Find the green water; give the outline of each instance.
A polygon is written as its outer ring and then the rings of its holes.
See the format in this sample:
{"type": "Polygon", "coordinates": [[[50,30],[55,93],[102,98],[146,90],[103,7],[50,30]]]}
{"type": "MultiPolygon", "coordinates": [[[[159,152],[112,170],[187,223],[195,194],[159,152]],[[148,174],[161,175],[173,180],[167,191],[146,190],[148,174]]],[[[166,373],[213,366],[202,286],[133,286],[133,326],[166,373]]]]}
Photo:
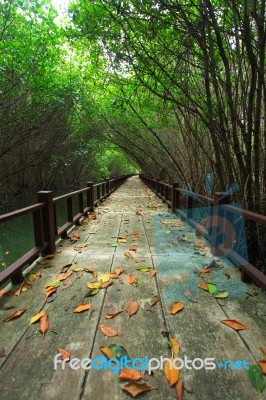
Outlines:
{"type": "MultiPolygon", "coordinates": [[[[4,223],[0,225],[0,270],[3,270],[35,246],[32,214],[30,213],[25,215],[4,223]]],[[[57,221],[57,225],[60,226],[67,222],[67,218],[66,201],[63,200],[58,203],[56,207],[57,221]]],[[[78,212],[78,199],[76,195],[73,199],[73,212],[75,216],[78,212]]],[[[16,210],[30,204],[16,204],[16,210]]]]}

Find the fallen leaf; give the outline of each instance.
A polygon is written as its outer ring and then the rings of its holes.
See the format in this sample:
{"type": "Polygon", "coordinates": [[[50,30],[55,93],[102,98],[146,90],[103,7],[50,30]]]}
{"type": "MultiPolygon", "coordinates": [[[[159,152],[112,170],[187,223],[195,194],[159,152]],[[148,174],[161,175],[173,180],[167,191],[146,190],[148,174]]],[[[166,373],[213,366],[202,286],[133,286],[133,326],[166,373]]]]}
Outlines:
{"type": "Polygon", "coordinates": [[[130,382],[123,386],[122,385],[122,389],[130,394],[134,397],[135,397],[144,392],[158,389],[158,387],[153,387],[149,386],[144,383],[130,382]]]}
{"type": "Polygon", "coordinates": [[[155,305],[159,300],[159,296],[157,295],[153,295],[153,297],[151,303],[151,307],[155,305]]]}
{"type": "Polygon", "coordinates": [[[101,289],[105,289],[114,284],[114,282],[112,281],[108,281],[110,282],[106,282],[102,283],[101,288],[101,289]]]}
{"type": "Polygon", "coordinates": [[[28,277],[27,278],[28,281],[31,282],[35,281],[37,279],[37,275],[33,273],[30,273],[28,277]]]}
{"type": "Polygon", "coordinates": [[[180,372],[178,369],[174,368],[174,359],[172,356],[164,365],[164,372],[167,380],[170,386],[172,386],[178,382],[180,372]]]}
{"type": "Polygon", "coordinates": [[[58,348],[58,352],[61,354],[61,358],[64,359],[70,359],[71,357],[70,353],[64,349],[60,348],[58,348]]]}
{"type": "Polygon", "coordinates": [[[109,359],[112,358],[116,358],[119,360],[126,356],[129,360],[130,358],[126,350],[123,346],[116,344],[111,344],[109,347],[101,346],[100,349],[103,354],[109,359]]]}
{"type": "Polygon", "coordinates": [[[208,269],[201,269],[203,270],[198,270],[198,274],[200,275],[212,272],[208,269]]]}
{"type": "Polygon", "coordinates": [[[101,282],[108,282],[110,279],[110,274],[108,273],[104,273],[106,274],[102,274],[98,276],[98,281],[101,282]]]}
{"type": "Polygon", "coordinates": [[[78,241],[80,239],[80,235],[77,231],[73,231],[70,237],[70,240],[74,242],[78,241]]]}
{"type": "Polygon", "coordinates": [[[45,287],[47,288],[48,287],[59,287],[61,285],[61,281],[57,279],[52,281],[48,283],[47,283],[45,287]]]}
{"type": "Polygon", "coordinates": [[[132,275],[129,274],[126,278],[126,281],[130,284],[131,284],[135,283],[136,279],[136,277],[132,275]]]}
{"type": "Polygon", "coordinates": [[[126,239],[126,236],[122,236],[120,235],[119,234],[118,239],[126,239]]]}
{"type": "Polygon", "coordinates": [[[179,378],[177,383],[176,386],[176,396],[177,400],[183,400],[184,398],[184,384],[182,379],[180,378],[179,378]]]}
{"type": "Polygon", "coordinates": [[[115,317],[124,311],[126,310],[124,309],[118,311],[117,312],[111,313],[106,314],[105,317],[106,319],[110,319],[115,317]]]}
{"type": "Polygon", "coordinates": [[[31,318],[30,323],[31,324],[35,323],[36,322],[47,313],[45,312],[47,311],[43,310],[42,311],[36,314],[31,318]]]}
{"type": "Polygon", "coordinates": [[[150,272],[150,277],[152,277],[156,275],[157,271],[156,269],[151,269],[150,272]]]}
{"type": "Polygon", "coordinates": [[[137,313],[140,307],[139,302],[138,304],[137,300],[129,300],[129,301],[127,305],[128,316],[129,318],[133,315],[137,313]]]}
{"type": "Polygon", "coordinates": [[[266,348],[265,348],[261,346],[260,345],[259,349],[265,356],[266,354],[266,348]]]}
{"type": "Polygon", "coordinates": [[[16,318],[20,317],[22,314],[28,310],[28,308],[23,308],[25,309],[22,309],[15,311],[4,319],[3,322],[8,322],[13,319],[16,318]]]}
{"type": "Polygon", "coordinates": [[[266,360],[259,360],[258,362],[262,370],[263,374],[265,374],[266,376],[266,360]]]}
{"type": "Polygon", "coordinates": [[[135,236],[144,235],[144,233],[140,231],[134,231],[136,232],[132,232],[131,235],[135,236]]]}
{"type": "Polygon", "coordinates": [[[43,260],[39,260],[35,263],[42,266],[47,265],[47,262],[43,260]]]}
{"type": "Polygon", "coordinates": [[[52,302],[56,299],[57,295],[56,291],[55,293],[54,291],[47,299],[47,303],[51,303],[52,302]]]}
{"type": "Polygon", "coordinates": [[[6,357],[5,349],[1,348],[0,349],[0,359],[2,357],[6,357]]]}
{"type": "Polygon", "coordinates": [[[136,245],[130,245],[129,247],[129,251],[135,251],[136,253],[137,249],[136,245]]]}
{"type": "Polygon", "coordinates": [[[128,241],[125,239],[118,239],[118,242],[122,243],[126,243],[128,241]]]}
{"type": "Polygon", "coordinates": [[[207,285],[204,281],[200,279],[198,282],[198,287],[206,291],[209,291],[209,289],[207,285]]]}
{"type": "Polygon", "coordinates": [[[215,295],[214,297],[217,298],[224,299],[228,297],[229,295],[230,294],[226,291],[218,291],[215,295]]]}
{"type": "Polygon", "coordinates": [[[109,327],[104,325],[100,325],[100,329],[103,334],[109,337],[111,337],[118,336],[118,332],[115,330],[109,327]]]}
{"type": "Polygon", "coordinates": [[[5,288],[1,290],[0,291],[0,298],[6,293],[6,289],[5,288]]]}
{"type": "Polygon", "coordinates": [[[139,371],[138,371],[134,369],[129,369],[125,368],[121,370],[118,376],[119,379],[129,381],[138,381],[142,377],[139,371]]]}
{"type": "Polygon", "coordinates": [[[89,292],[84,296],[87,297],[93,296],[95,295],[99,292],[100,288],[93,288],[89,290],[89,292]]]}
{"type": "Polygon", "coordinates": [[[170,309],[171,314],[175,315],[176,313],[180,311],[184,308],[184,304],[181,302],[174,302],[173,304],[172,302],[171,311],[170,309]]]}
{"type": "Polygon", "coordinates": [[[56,292],[57,288],[55,287],[48,287],[46,290],[46,300],[52,293],[56,292]]]}
{"type": "Polygon", "coordinates": [[[68,270],[72,265],[72,263],[71,263],[69,264],[68,264],[62,267],[60,271],[60,273],[66,273],[68,270]]]}
{"type": "Polygon", "coordinates": [[[39,330],[43,335],[43,337],[48,330],[49,328],[49,322],[48,317],[46,314],[40,318],[40,321],[39,330]]]}
{"type": "Polygon", "coordinates": [[[15,292],[14,294],[15,296],[19,296],[21,293],[22,289],[24,285],[24,281],[18,288],[15,292]]]}
{"type": "Polygon", "coordinates": [[[77,268],[71,268],[71,271],[78,273],[83,271],[83,268],[79,267],[77,268]]]}
{"type": "Polygon", "coordinates": [[[72,271],[68,271],[70,272],[67,272],[58,276],[58,277],[55,279],[60,281],[65,280],[71,276],[73,272],[72,271]]]}
{"type": "Polygon", "coordinates": [[[219,321],[226,325],[230,327],[235,330],[241,330],[250,329],[236,320],[234,319],[227,319],[229,320],[225,320],[219,321]]]}
{"type": "Polygon", "coordinates": [[[118,278],[119,275],[115,274],[117,273],[109,273],[109,275],[111,279],[115,279],[118,278]]]}
{"type": "Polygon", "coordinates": [[[251,365],[247,371],[247,373],[248,377],[254,387],[257,391],[257,392],[262,393],[265,388],[265,382],[261,369],[259,365],[251,365]]]}
{"type": "Polygon", "coordinates": [[[87,282],[87,287],[91,289],[96,288],[101,288],[102,284],[102,282],[96,281],[92,282],[87,282]]]}
{"type": "Polygon", "coordinates": [[[171,337],[169,338],[171,345],[171,349],[173,353],[173,354],[177,356],[179,352],[180,346],[179,342],[178,341],[175,337],[171,337]]]}
{"type": "Polygon", "coordinates": [[[70,279],[69,281],[64,281],[62,285],[62,288],[65,289],[69,288],[73,283],[70,279]]]}
{"type": "Polygon", "coordinates": [[[92,304],[80,304],[80,305],[74,308],[73,313],[78,313],[88,310],[92,307],[92,304]]]}
{"type": "Polygon", "coordinates": [[[116,267],[115,272],[118,276],[124,272],[124,269],[118,268],[117,269],[116,267]]]}
{"type": "Polygon", "coordinates": [[[125,252],[124,255],[130,259],[133,259],[134,258],[130,252],[125,252]]]}
{"type": "Polygon", "coordinates": [[[213,283],[208,283],[208,289],[210,294],[214,294],[215,293],[217,289],[216,290],[216,285],[212,284],[213,283]]]}

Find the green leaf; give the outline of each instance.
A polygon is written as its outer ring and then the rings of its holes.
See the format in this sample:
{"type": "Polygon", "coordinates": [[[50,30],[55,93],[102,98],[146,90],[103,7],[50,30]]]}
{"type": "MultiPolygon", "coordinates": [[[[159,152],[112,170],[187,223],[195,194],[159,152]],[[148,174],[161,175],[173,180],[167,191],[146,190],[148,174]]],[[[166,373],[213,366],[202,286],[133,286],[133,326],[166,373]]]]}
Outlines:
{"type": "Polygon", "coordinates": [[[88,293],[87,293],[85,297],[89,297],[95,295],[99,292],[100,288],[98,287],[99,288],[94,288],[90,289],[88,293]]]}
{"type": "Polygon", "coordinates": [[[166,234],[170,234],[172,232],[170,230],[166,230],[165,232],[166,234]]]}
{"type": "Polygon", "coordinates": [[[208,289],[210,294],[214,294],[215,293],[217,289],[216,290],[216,285],[212,284],[213,283],[208,283],[208,289]]]}
{"type": "Polygon", "coordinates": [[[224,299],[228,297],[229,295],[230,294],[226,291],[220,291],[213,297],[217,298],[224,299]]]}
{"type": "Polygon", "coordinates": [[[143,266],[136,268],[136,269],[142,272],[147,272],[153,267],[149,266],[143,266]]]}
{"type": "Polygon", "coordinates": [[[118,243],[114,242],[113,244],[112,242],[112,247],[117,247],[118,245],[118,243]]]}
{"type": "Polygon", "coordinates": [[[137,287],[141,284],[141,280],[137,277],[135,281],[135,286],[137,287]]]}
{"type": "Polygon", "coordinates": [[[118,359],[119,360],[124,357],[125,357],[126,355],[129,360],[129,356],[125,348],[124,347],[117,344],[112,344],[108,347],[114,356],[113,357],[118,359]]]}
{"type": "Polygon", "coordinates": [[[52,281],[48,283],[47,283],[45,287],[47,288],[48,287],[59,287],[61,283],[61,281],[59,280],[55,280],[53,281],[52,281]]]}
{"type": "Polygon", "coordinates": [[[252,365],[247,372],[248,377],[255,389],[260,393],[262,393],[265,388],[265,383],[263,375],[261,369],[258,365],[252,365]]]}

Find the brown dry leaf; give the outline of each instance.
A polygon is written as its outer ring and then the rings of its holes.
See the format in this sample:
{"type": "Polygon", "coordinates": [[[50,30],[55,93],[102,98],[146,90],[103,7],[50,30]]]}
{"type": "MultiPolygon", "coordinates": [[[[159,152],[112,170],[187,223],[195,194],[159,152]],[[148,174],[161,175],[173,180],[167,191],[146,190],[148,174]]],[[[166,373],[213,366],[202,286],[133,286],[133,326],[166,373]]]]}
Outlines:
{"type": "Polygon", "coordinates": [[[202,280],[200,279],[198,282],[198,287],[206,291],[209,291],[207,284],[202,280]]]}
{"type": "MultiPolygon", "coordinates": [[[[63,290],[69,288],[73,283],[73,282],[69,280],[70,281],[67,281],[63,282],[62,286],[63,290]]],[[[77,278],[78,280],[78,277],[77,278]]]]}
{"type": "Polygon", "coordinates": [[[43,337],[48,330],[49,328],[49,322],[48,317],[46,314],[40,318],[40,321],[39,330],[43,335],[43,337]]]}
{"type": "Polygon", "coordinates": [[[184,304],[181,302],[174,302],[175,303],[172,303],[171,309],[170,311],[172,315],[173,313],[173,315],[180,311],[184,308],[184,304]]]}
{"type": "Polygon", "coordinates": [[[128,315],[129,318],[136,313],[137,313],[140,307],[139,302],[138,304],[137,300],[129,300],[127,307],[128,315]]]}
{"type": "Polygon", "coordinates": [[[47,262],[43,260],[40,260],[36,262],[37,264],[42,266],[47,265],[47,262]]]}
{"type": "Polygon", "coordinates": [[[113,352],[108,347],[104,346],[100,346],[100,351],[108,358],[106,359],[110,359],[114,357],[113,352]]]}
{"type": "Polygon", "coordinates": [[[100,325],[100,329],[103,334],[109,337],[111,337],[118,336],[118,332],[115,330],[109,327],[104,325],[100,325]]]}
{"type": "Polygon", "coordinates": [[[136,236],[143,235],[144,233],[140,231],[135,231],[131,233],[131,235],[136,236]]]}
{"type": "Polygon", "coordinates": [[[56,292],[57,288],[55,287],[48,287],[46,290],[46,300],[52,293],[56,292]]]}
{"type": "Polygon", "coordinates": [[[134,369],[129,369],[125,368],[121,370],[118,376],[119,379],[129,381],[138,381],[142,377],[139,371],[138,371],[134,369]]]}
{"type": "Polygon", "coordinates": [[[28,277],[27,278],[28,281],[31,282],[35,281],[37,278],[37,274],[33,273],[30,273],[28,277]]]}
{"type": "Polygon", "coordinates": [[[130,284],[134,284],[136,280],[136,277],[132,275],[129,274],[126,278],[126,281],[130,284]]]}
{"type": "Polygon", "coordinates": [[[262,370],[263,374],[265,374],[266,376],[266,360],[259,360],[258,362],[262,370]]]}
{"type": "Polygon", "coordinates": [[[153,295],[153,297],[151,303],[151,307],[155,305],[159,300],[159,296],[157,295],[153,295]]]}
{"type": "Polygon", "coordinates": [[[134,237],[130,240],[135,241],[139,241],[139,238],[138,237],[134,237]]]}
{"type": "Polygon", "coordinates": [[[144,383],[130,382],[123,386],[122,385],[122,389],[130,394],[134,397],[135,397],[144,392],[158,389],[158,387],[153,387],[149,386],[144,383]]]}
{"type": "Polygon", "coordinates": [[[0,348],[0,357],[6,357],[6,353],[4,348],[0,348]]]}
{"type": "Polygon", "coordinates": [[[157,271],[156,269],[151,269],[149,273],[150,275],[150,277],[152,277],[156,275],[157,271]]]}
{"type": "Polygon", "coordinates": [[[108,281],[110,282],[104,282],[101,287],[101,289],[105,289],[114,284],[114,282],[112,281],[108,281]]]}
{"type": "Polygon", "coordinates": [[[19,296],[21,293],[22,289],[24,285],[24,281],[18,288],[15,292],[14,294],[15,296],[19,296]]]}
{"type": "Polygon", "coordinates": [[[126,236],[122,236],[120,235],[119,234],[118,239],[126,239],[126,236]]]}
{"type": "Polygon", "coordinates": [[[236,320],[234,319],[227,319],[229,320],[225,320],[219,321],[233,329],[238,331],[239,330],[251,329],[247,327],[236,320]]]}
{"type": "Polygon", "coordinates": [[[65,280],[71,276],[73,272],[72,271],[68,271],[67,273],[62,274],[55,278],[55,280],[61,280],[59,281],[65,280]]]}
{"type": "Polygon", "coordinates": [[[204,250],[206,248],[206,244],[205,244],[201,242],[197,242],[196,244],[195,242],[195,248],[199,250],[204,250]]]}
{"type": "Polygon", "coordinates": [[[266,348],[265,348],[261,346],[260,345],[259,349],[265,356],[266,354],[266,348]]]}
{"type": "Polygon", "coordinates": [[[73,313],[78,313],[88,310],[92,307],[92,304],[80,304],[79,306],[75,307],[75,310],[74,308],[73,313]]]}
{"type": "Polygon", "coordinates": [[[77,231],[73,231],[70,237],[70,240],[74,242],[78,241],[80,239],[80,235],[77,231]]]}
{"type": "Polygon", "coordinates": [[[137,249],[136,245],[130,245],[129,247],[129,251],[135,251],[136,253],[137,249]]]}
{"type": "Polygon", "coordinates": [[[46,255],[44,258],[44,260],[50,260],[54,258],[57,254],[61,253],[61,250],[55,253],[46,255]]]}
{"type": "Polygon", "coordinates": [[[178,382],[180,372],[178,369],[174,368],[174,358],[172,356],[164,365],[164,372],[167,380],[170,386],[172,386],[178,382]],[[173,365],[171,365],[172,363],[173,365]],[[172,366],[172,368],[170,367],[172,366]]]}
{"type": "Polygon", "coordinates": [[[64,359],[70,359],[71,357],[70,353],[64,349],[60,348],[58,348],[58,352],[61,354],[61,358],[64,359]]]}
{"type": "Polygon", "coordinates": [[[115,271],[115,272],[118,276],[124,272],[124,269],[120,268],[116,268],[115,271]]]}
{"type": "Polygon", "coordinates": [[[47,311],[43,310],[42,311],[36,314],[32,317],[30,321],[30,325],[36,322],[47,313],[45,312],[47,311]]]}
{"type": "Polygon", "coordinates": [[[198,270],[198,274],[201,275],[206,273],[210,273],[212,271],[209,269],[205,269],[201,270],[198,270]]]}
{"type": "Polygon", "coordinates": [[[0,291],[0,298],[6,293],[6,289],[5,288],[1,290],[0,291]]]}
{"type": "Polygon", "coordinates": [[[134,258],[132,254],[129,252],[125,252],[124,255],[129,258],[132,259],[134,258]]]}
{"type": "Polygon", "coordinates": [[[180,378],[179,378],[177,383],[176,386],[176,396],[177,400],[184,400],[184,384],[182,379],[180,378]]]}
{"type": "Polygon", "coordinates": [[[22,309],[15,311],[4,319],[3,322],[9,322],[11,320],[20,316],[30,308],[25,308],[23,309],[22,309]]]}
{"type": "Polygon", "coordinates": [[[110,319],[115,317],[124,311],[126,310],[124,309],[118,311],[117,312],[111,313],[106,314],[105,317],[106,319],[110,319]]]}
{"type": "Polygon", "coordinates": [[[113,273],[109,273],[109,275],[111,279],[115,279],[118,278],[119,274],[118,276],[117,274],[112,272],[113,273]]]}
{"type": "Polygon", "coordinates": [[[173,354],[177,356],[179,352],[180,346],[180,345],[178,341],[175,337],[170,337],[170,341],[172,346],[171,349],[173,353],[173,354]]]}

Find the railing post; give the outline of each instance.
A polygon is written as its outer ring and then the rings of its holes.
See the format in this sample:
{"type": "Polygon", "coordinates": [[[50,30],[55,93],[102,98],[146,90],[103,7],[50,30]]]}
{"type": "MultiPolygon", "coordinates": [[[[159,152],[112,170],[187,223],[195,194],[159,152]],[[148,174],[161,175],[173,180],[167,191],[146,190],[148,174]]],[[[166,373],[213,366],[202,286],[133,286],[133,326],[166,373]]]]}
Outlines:
{"type": "Polygon", "coordinates": [[[87,192],[87,206],[89,209],[89,211],[94,211],[94,188],[93,183],[92,181],[88,181],[87,183],[87,187],[90,189],[87,192]]]}
{"type": "Polygon", "coordinates": [[[180,208],[180,192],[175,189],[178,189],[179,187],[179,183],[175,182],[173,182],[172,185],[172,211],[174,211],[176,209],[180,208]]]}
{"type": "Polygon", "coordinates": [[[47,253],[54,253],[56,248],[55,243],[55,224],[54,226],[55,221],[54,214],[53,195],[52,191],[39,191],[37,195],[37,199],[39,203],[44,203],[47,205],[43,208],[42,212],[43,230],[44,241],[48,243],[48,247],[46,248],[44,252],[47,253]]]}
{"type": "Polygon", "coordinates": [[[105,179],[106,183],[105,185],[106,187],[105,192],[105,196],[109,196],[110,192],[110,179],[108,178],[105,179]]]}
{"type": "Polygon", "coordinates": [[[156,194],[159,194],[160,183],[160,179],[157,178],[156,181],[156,194]]]}

